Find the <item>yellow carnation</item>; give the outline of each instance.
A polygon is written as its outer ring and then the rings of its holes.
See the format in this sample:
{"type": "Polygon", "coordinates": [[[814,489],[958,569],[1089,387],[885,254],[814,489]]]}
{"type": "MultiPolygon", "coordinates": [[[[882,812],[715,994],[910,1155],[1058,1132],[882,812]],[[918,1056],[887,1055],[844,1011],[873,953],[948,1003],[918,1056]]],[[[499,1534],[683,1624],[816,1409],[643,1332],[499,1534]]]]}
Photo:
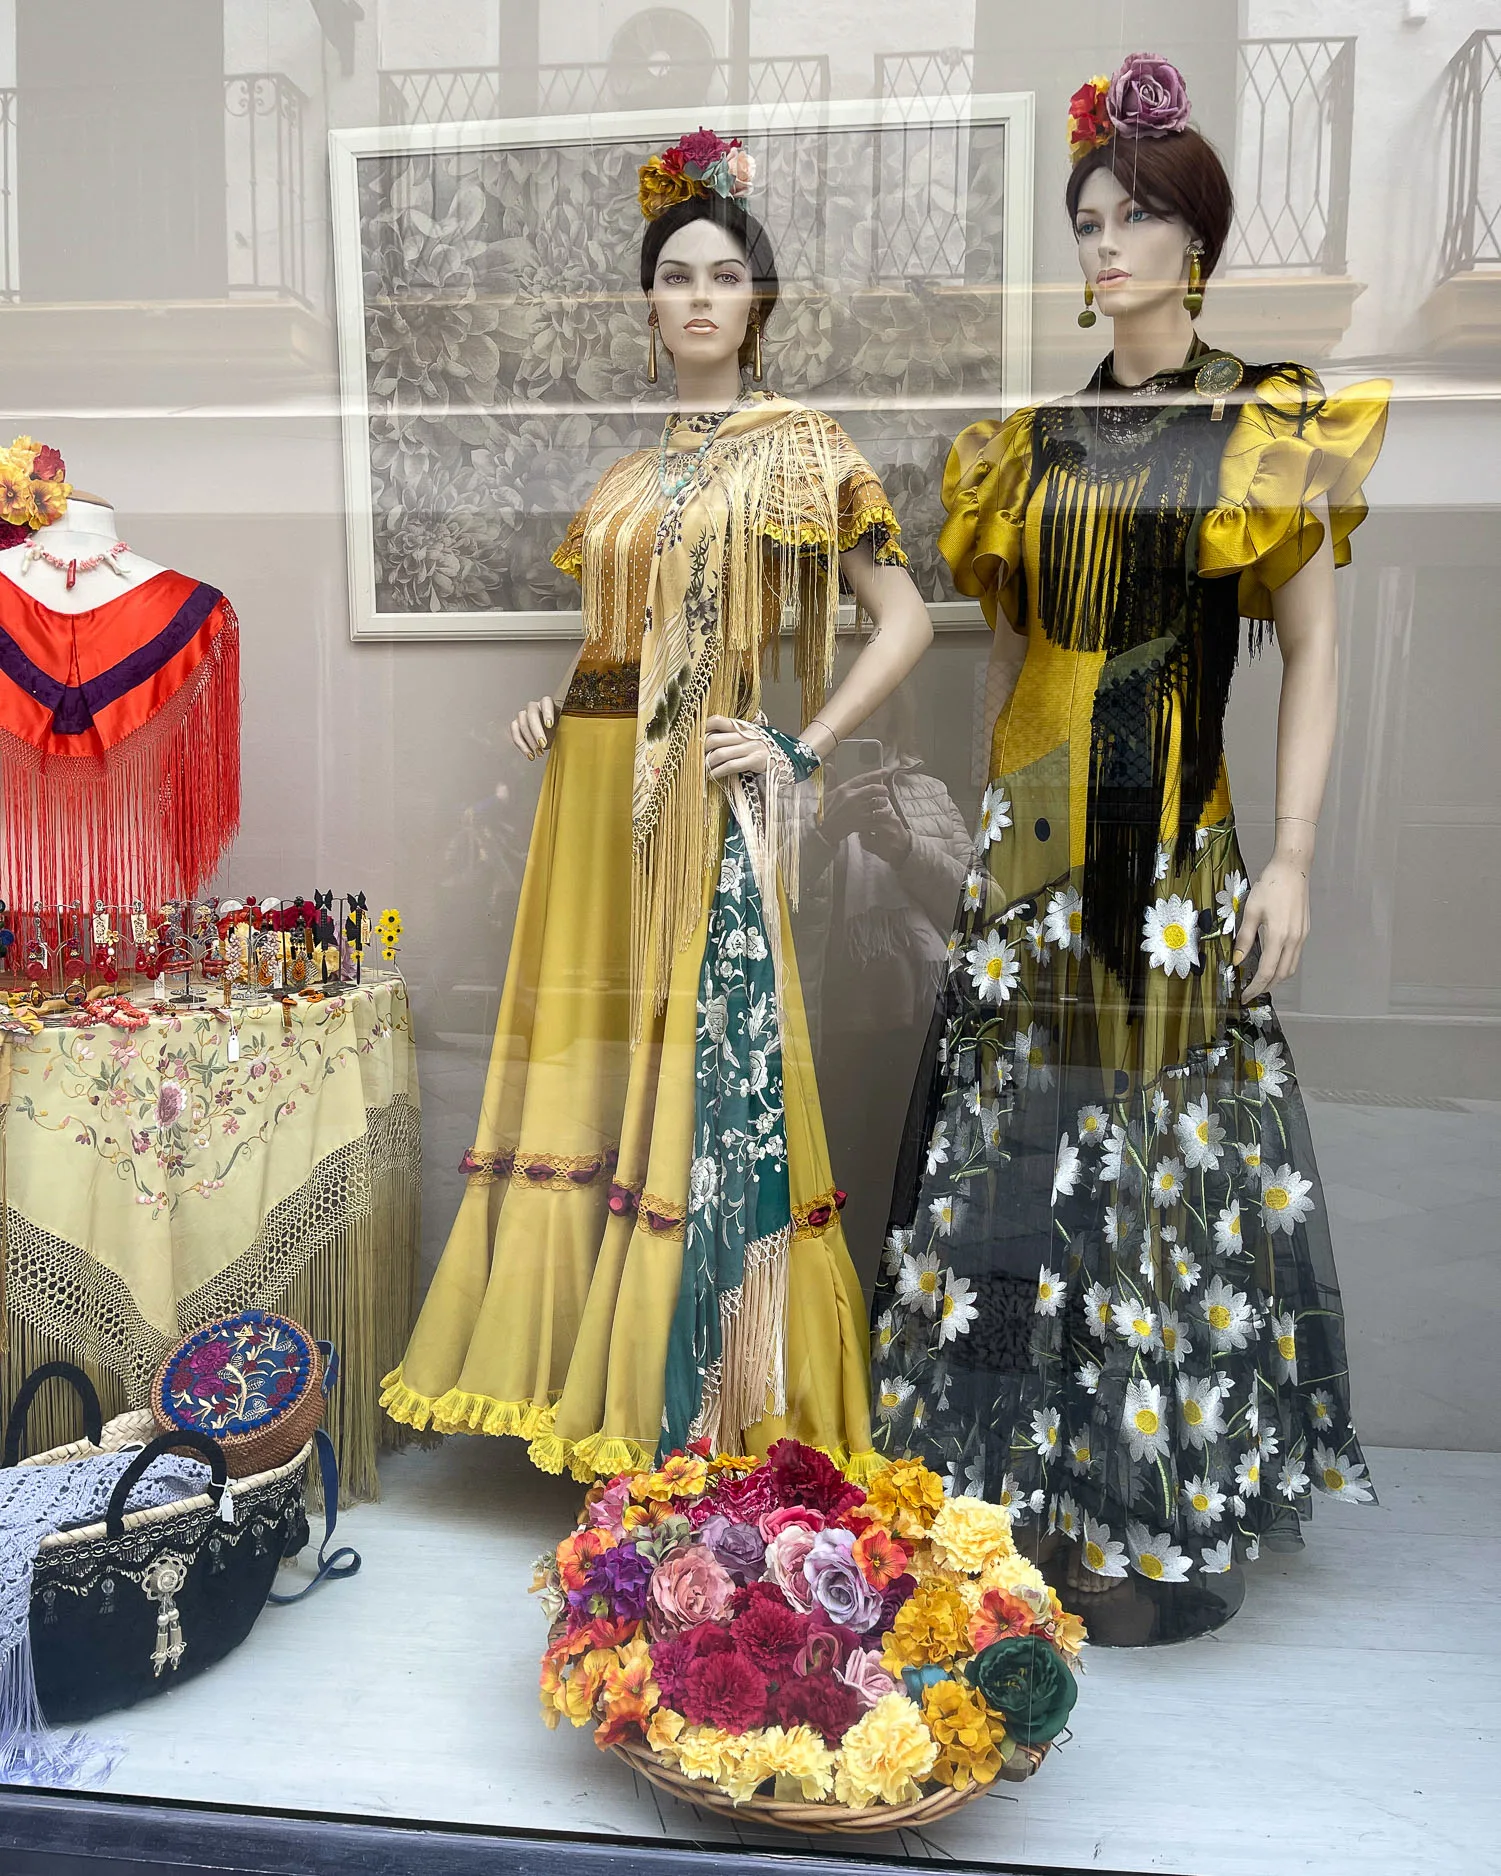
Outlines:
{"type": "Polygon", "coordinates": [[[1015,1556],[1009,1514],[999,1506],[972,1496],[960,1496],[946,1501],[934,1517],[929,1536],[938,1563],[976,1576],[993,1562],[1015,1556]]]}
{"type": "Polygon", "coordinates": [[[879,1801],[895,1805],[915,1801],[920,1795],[919,1785],[931,1772],[940,1751],[917,1706],[903,1694],[893,1693],[882,1697],[845,1735],[837,1758],[835,1793],[840,1802],[860,1808],[879,1801]]]}
{"type": "Polygon", "coordinates": [[[1018,1598],[1034,1611],[1040,1621],[1048,1621],[1052,1612],[1052,1594],[1044,1577],[1035,1565],[1019,1555],[995,1560],[983,1570],[978,1580],[981,1590],[1000,1589],[1018,1598]]]}
{"type": "Polygon", "coordinates": [[[828,1796],[832,1786],[835,1759],[818,1733],[804,1724],[788,1729],[777,1727],[750,1731],[741,1737],[742,1753],[738,1763],[720,1782],[736,1804],[748,1801],[766,1781],[775,1779],[775,1797],[785,1802],[816,1802],[828,1796]]]}
{"type": "Polygon", "coordinates": [[[882,1470],[868,1487],[864,1512],[875,1519],[896,1536],[917,1539],[924,1537],[944,1502],[943,1486],[940,1477],[918,1461],[904,1459],[882,1470]]]}
{"type": "Polygon", "coordinates": [[[990,1784],[1004,1763],[1000,1745],[1005,1736],[1004,1723],[971,1688],[949,1679],[923,1690],[922,1714],[940,1750],[931,1775],[939,1782],[962,1791],[974,1783],[990,1784]]]}
{"type": "Polygon", "coordinates": [[[898,1675],[902,1668],[944,1664],[969,1651],[968,1632],[969,1610],[956,1588],[940,1580],[924,1581],[896,1614],[883,1651],[883,1665],[898,1675]]]}
{"type": "Polygon", "coordinates": [[[732,1773],[743,1751],[742,1740],[717,1728],[709,1726],[695,1726],[683,1730],[677,1737],[672,1749],[680,1769],[688,1778],[719,1782],[732,1773]]]}

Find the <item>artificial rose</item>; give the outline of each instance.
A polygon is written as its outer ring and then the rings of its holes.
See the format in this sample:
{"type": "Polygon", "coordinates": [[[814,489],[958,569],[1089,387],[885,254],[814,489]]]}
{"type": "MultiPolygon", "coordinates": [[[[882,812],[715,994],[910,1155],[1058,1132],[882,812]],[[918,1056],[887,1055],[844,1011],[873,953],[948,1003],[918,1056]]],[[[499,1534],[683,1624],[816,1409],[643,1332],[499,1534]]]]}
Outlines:
{"type": "Polygon", "coordinates": [[[779,1678],[791,1672],[795,1659],[806,1642],[809,1631],[809,1617],[788,1607],[780,1592],[774,1592],[772,1597],[757,1597],[735,1616],[729,1630],[736,1644],[751,1662],[770,1677],[779,1678]]]}
{"type": "Polygon", "coordinates": [[[917,1579],[910,1572],[904,1574],[891,1583],[881,1592],[883,1606],[880,1627],[882,1632],[890,1628],[900,1610],[917,1589],[917,1579]]]}
{"type": "Polygon", "coordinates": [[[639,170],[638,189],[639,206],[644,217],[653,221],[668,208],[693,196],[695,192],[694,184],[683,174],[670,172],[659,157],[653,157],[639,170]]]}
{"type": "Polygon", "coordinates": [[[654,1633],[672,1633],[706,1621],[729,1622],[735,1585],[709,1551],[696,1547],[667,1558],[653,1571],[648,1590],[648,1613],[654,1633]]]}
{"type": "Polygon", "coordinates": [[[760,1578],[764,1563],[765,1541],[755,1526],[731,1521],[721,1513],[717,1513],[699,1528],[699,1538],[731,1578],[741,1584],[760,1578]]]}
{"type": "Polygon", "coordinates": [[[869,1709],[882,1697],[897,1690],[897,1683],[881,1664],[880,1653],[873,1651],[855,1650],[836,1672],[839,1678],[854,1691],[864,1708],[869,1709]]]}
{"type": "Polygon", "coordinates": [[[1112,77],[1106,97],[1106,113],[1119,132],[1140,137],[1161,137],[1181,131],[1189,124],[1190,106],[1183,77],[1171,63],[1157,55],[1129,54],[1112,77]]]}
{"type": "Polygon", "coordinates": [[[826,1521],[822,1513],[797,1506],[790,1506],[777,1509],[762,1515],[757,1521],[757,1528],[764,1541],[768,1543],[782,1531],[792,1527],[801,1527],[811,1532],[823,1530],[826,1521]]]}
{"type": "Polygon", "coordinates": [[[774,1478],[780,1503],[820,1511],[831,1521],[864,1502],[866,1493],[850,1483],[825,1454],[796,1440],[785,1439],[772,1444],[767,1456],[767,1469],[774,1478]]]}
{"type": "Polygon", "coordinates": [[[786,1728],[805,1724],[819,1733],[830,1748],[836,1747],[849,1727],[857,1721],[866,1708],[855,1691],[832,1673],[822,1672],[784,1682],[774,1695],[773,1708],[780,1724],[786,1728]]]}
{"type": "Polygon", "coordinates": [[[756,172],[755,159],[742,147],[733,147],[725,159],[725,166],[731,183],[733,196],[740,197],[749,193],[754,183],[756,172]]]}
{"type": "Polygon", "coordinates": [[[1022,1745],[1038,1745],[1051,1740],[1064,1728],[1077,1698],[1077,1684],[1071,1671],[1058,1652],[1045,1641],[1031,1636],[1002,1639],[989,1645],[965,1665],[965,1675],[992,1710],[1004,1718],[1008,1733],[1022,1745]]]}
{"type": "Polygon", "coordinates": [[[692,1724],[715,1726],[728,1733],[739,1734],[763,1723],[767,1709],[767,1681],[760,1671],[737,1650],[701,1656],[689,1668],[683,1688],[681,1711],[692,1724]]]}
{"type": "Polygon", "coordinates": [[[811,1608],[813,1599],[809,1582],[804,1573],[804,1564],[818,1534],[801,1525],[791,1525],[780,1532],[768,1543],[765,1555],[766,1574],[795,1608],[805,1611],[811,1608]]]}
{"type": "Polygon", "coordinates": [[[813,1598],[834,1621],[863,1634],[879,1626],[884,1608],[882,1596],[870,1586],[853,1556],[854,1536],[846,1530],[828,1529],[815,1534],[802,1568],[813,1598]]]}
{"type": "Polygon", "coordinates": [[[860,1650],[863,1637],[854,1630],[830,1620],[821,1608],[816,1608],[810,1616],[806,1639],[796,1658],[794,1665],[797,1672],[803,1674],[837,1669],[851,1654],[860,1650]]]}

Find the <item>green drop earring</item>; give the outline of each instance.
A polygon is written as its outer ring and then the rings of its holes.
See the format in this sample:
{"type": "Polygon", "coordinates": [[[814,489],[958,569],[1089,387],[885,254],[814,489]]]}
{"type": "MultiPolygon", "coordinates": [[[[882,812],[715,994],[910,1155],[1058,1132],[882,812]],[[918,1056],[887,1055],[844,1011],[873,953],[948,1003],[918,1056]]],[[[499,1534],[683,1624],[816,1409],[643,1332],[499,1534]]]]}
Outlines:
{"type": "Polygon", "coordinates": [[[1084,306],[1077,316],[1077,323],[1082,328],[1090,328],[1096,323],[1097,315],[1093,309],[1094,291],[1092,284],[1086,280],[1083,287],[1084,299],[1084,306]]]}

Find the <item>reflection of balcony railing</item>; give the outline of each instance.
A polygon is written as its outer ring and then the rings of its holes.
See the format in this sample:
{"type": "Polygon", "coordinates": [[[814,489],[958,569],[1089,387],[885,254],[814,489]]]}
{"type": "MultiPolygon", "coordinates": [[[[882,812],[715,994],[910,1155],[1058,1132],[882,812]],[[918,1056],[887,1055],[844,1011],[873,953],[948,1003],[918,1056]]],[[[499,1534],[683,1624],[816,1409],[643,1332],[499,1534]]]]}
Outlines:
{"type": "MultiPolygon", "coordinates": [[[[292,297],[307,305],[305,224],[304,95],[290,79],[280,73],[241,73],[224,77],[226,182],[227,292],[234,296],[292,297]]],[[[17,173],[17,90],[0,88],[0,302],[20,300],[22,290],[15,181],[17,173]]]]}
{"type": "Polygon", "coordinates": [[[1239,209],[1227,256],[1228,265],[1239,270],[1300,271],[1333,275],[1344,273],[1353,117],[1355,40],[1351,38],[1244,39],[1239,45],[1235,185],[1239,209]]]}
{"type": "MultiPolygon", "coordinates": [[[[689,60],[659,64],[620,61],[541,65],[536,72],[536,112],[544,115],[654,107],[690,109],[729,102],[738,94],[737,67],[729,60],[689,60]]],[[[381,120],[389,124],[460,122],[504,118],[516,114],[516,75],[490,66],[426,70],[389,70],[381,72],[381,120]]],[[[829,68],[826,56],[757,58],[749,66],[750,101],[757,104],[801,104],[825,100],[829,94],[829,68]]]]}
{"type": "Polygon", "coordinates": [[[229,293],[294,298],[307,305],[305,168],[304,164],[304,93],[283,73],[234,73],[225,76],[228,285],[229,293]]]}
{"type": "Polygon", "coordinates": [[[0,302],[16,298],[18,268],[16,248],[18,237],[15,209],[14,182],[16,171],[16,90],[4,87],[0,92],[0,302]]]}
{"type": "MultiPolygon", "coordinates": [[[[964,281],[968,248],[967,223],[971,140],[966,125],[935,125],[919,119],[876,146],[878,172],[874,179],[875,217],[872,265],[873,280],[883,283],[915,278],[952,282],[964,281]]],[[[881,99],[928,98],[967,100],[973,87],[973,56],[961,48],[876,55],[875,94],[881,99]]]]}
{"type": "Polygon", "coordinates": [[[1501,263],[1501,32],[1476,31],[1448,65],[1445,113],[1448,154],[1448,200],[1441,254],[1441,278],[1501,263]]]}

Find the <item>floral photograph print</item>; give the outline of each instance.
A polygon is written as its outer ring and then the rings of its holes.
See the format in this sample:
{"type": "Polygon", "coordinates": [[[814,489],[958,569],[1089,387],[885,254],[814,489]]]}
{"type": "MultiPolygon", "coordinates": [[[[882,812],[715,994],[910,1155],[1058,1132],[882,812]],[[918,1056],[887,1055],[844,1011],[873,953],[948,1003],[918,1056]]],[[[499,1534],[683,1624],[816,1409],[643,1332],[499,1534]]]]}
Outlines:
{"type": "MultiPolygon", "coordinates": [[[[687,126],[658,112],[591,121],[593,141],[568,139],[568,119],[549,124],[546,141],[520,141],[524,125],[402,126],[331,134],[353,637],[562,635],[574,629],[577,589],[551,564],[552,551],[605,468],[630,450],[655,444],[672,397],[671,373],[648,385],[645,311],[637,270],[642,227],[637,167],[687,126]]],[[[1029,342],[1024,309],[1030,269],[1030,96],[974,99],[961,126],[946,105],[919,106],[919,123],[895,120],[890,103],[827,105],[819,128],[757,122],[754,112],[720,129],[741,138],[757,165],[748,208],[768,227],[783,292],[766,332],[766,385],[837,415],[870,458],[898,506],[923,595],[942,604],[957,599],[933,547],[941,521],[938,490],[955,407],[993,409],[1024,394],[1029,342]]]]}

